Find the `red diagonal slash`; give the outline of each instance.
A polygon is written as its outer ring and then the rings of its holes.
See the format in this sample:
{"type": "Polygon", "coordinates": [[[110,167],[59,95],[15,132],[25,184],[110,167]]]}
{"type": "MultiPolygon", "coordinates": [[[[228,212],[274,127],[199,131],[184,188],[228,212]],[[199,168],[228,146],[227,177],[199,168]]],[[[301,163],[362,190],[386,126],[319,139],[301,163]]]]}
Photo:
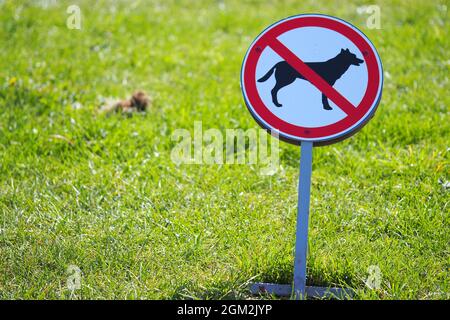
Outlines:
{"type": "Polygon", "coordinates": [[[313,70],[291,51],[277,39],[273,37],[267,44],[291,66],[318,89],[328,98],[334,102],[338,107],[348,115],[350,115],[356,111],[356,107],[351,103],[313,70]]]}

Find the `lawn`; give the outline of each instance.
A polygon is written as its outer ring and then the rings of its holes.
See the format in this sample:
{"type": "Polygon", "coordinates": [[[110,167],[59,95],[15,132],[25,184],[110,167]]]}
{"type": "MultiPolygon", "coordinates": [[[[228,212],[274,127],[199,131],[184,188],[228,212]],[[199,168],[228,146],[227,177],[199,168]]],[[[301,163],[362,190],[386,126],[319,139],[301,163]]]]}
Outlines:
{"type": "Polygon", "coordinates": [[[6,1],[0,1],[0,299],[122,299],[251,298],[246,286],[253,281],[289,283],[292,279],[300,147],[280,142],[280,169],[272,175],[260,175],[260,165],[177,164],[171,160],[172,134],[177,128],[193,131],[195,121],[201,121],[204,129],[257,128],[243,101],[239,81],[242,59],[251,42],[268,24],[294,14],[313,12],[336,15],[359,27],[373,41],[382,59],[385,73],[383,97],[375,117],[358,134],[342,142],[314,149],[308,266],[308,284],[354,287],[357,299],[450,299],[450,97],[449,10],[447,1],[376,1],[381,10],[381,30],[366,27],[367,14],[360,14],[356,9],[372,1],[241,1],[60,1],[46,5],[41,1],[6,1]],[[145,89],[154,99],[147,113],[130,115],[100,113],[98,109],[106,97],[127,98],[136,89],[145,89]],[[81,31],[66,28],[66,8],[73,3],[81,7],[81,31]],[[81,269],[81,289],[71,290],[67,287],[69,265],[81,269]],[[374,268],[381,272],[380,286],[372,288],[365,283],[374,268]]]}

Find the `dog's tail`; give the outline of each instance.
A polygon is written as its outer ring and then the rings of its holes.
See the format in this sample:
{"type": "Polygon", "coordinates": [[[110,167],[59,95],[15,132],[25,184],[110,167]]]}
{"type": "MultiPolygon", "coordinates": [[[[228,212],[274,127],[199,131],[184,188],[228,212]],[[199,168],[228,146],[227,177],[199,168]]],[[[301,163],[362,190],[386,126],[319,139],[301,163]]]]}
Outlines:
{"type": "Polygon", "coordinates": [[[263,82],[269,79],[274,71],[278,65],[279,64],[275,64],[263,77],[257,80],[259,82],[263,82]]]}

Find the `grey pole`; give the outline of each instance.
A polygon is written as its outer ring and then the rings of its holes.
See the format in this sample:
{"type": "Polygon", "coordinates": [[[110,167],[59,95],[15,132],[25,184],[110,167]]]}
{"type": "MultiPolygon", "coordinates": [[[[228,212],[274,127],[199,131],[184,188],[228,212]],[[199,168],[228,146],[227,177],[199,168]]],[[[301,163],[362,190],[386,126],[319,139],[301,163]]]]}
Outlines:
{"type": "Polygon", "coordinates": [[[306,286],[306,267],[308,243],[308,228],[310,200],[310,194],[312,167],[312,162],[313,142],[307,141],[302,141],[301,146],[300,171],[298,194],[298,206],[295,253],[294,264],[294,278],[293,285],[284,284],[262,283],[252,283],[249,290],[254,294],[272,294],[280,296],[293,296],[297,299],[305,299],[306,297],[325,298],[338,298],[343,299],[353,297],[355,293],[352,289],[346,288],[306,286]]]}
{"type": "Polygon", "coordinates": [[[301,147],[300,170],[298,193],[298,207],[297,220],[296,241],[294,267],[294,293],[296,299],[303,298],[305,297],[306,282],[306,265],[308,241],[308,228],[310,199],[310,192],[312,168],[312,162],[313,142],[307,141],[301,141],[301,147]]]}

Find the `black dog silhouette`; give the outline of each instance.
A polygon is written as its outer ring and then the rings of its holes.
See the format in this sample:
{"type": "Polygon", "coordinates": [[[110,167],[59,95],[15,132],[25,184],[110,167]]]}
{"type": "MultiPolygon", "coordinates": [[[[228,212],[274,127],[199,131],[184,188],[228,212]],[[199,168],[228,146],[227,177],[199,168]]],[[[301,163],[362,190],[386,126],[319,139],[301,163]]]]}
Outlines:
{"type": "MultiPolygon", "coordinates": [[[[334,57],[324,62],[311,62],[305,63],[329,84],[333,86],[338,79],[346,72],[351,65],[358,66],[365,61],[357,58],[355,54],[351,53],[348,48],[347,50],[341,49],[340,53],[334,57]]],[[[258,80],[258,82],[263,82],[269,79],[274,71],[275,69],[275,75],[276,83],[271,92],[273,103],[278,107],[282,107],[277,98],[277,94],[280,89],[294,82],[296,78],[307,80],[285,61],[281,61],[273,66],[263,77],[258,80]]],[[[329,105],[328,98],[322,93],[322,102],[324,110],[332,110],[331,106],[329,105]]]]}

